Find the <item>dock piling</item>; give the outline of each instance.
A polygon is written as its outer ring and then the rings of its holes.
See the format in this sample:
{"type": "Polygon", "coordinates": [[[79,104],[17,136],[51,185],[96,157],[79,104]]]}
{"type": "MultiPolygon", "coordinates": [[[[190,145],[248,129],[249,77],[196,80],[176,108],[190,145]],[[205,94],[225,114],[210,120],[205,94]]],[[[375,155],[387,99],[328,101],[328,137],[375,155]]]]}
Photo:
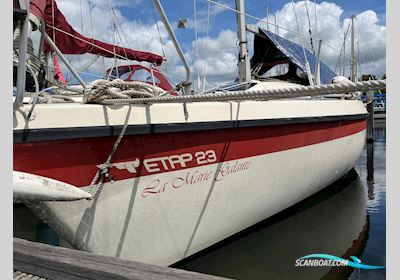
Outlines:
{"type": "Polygon", "coordinates": [[[367,109],[368,113],[367,122],[367,142],[373,142],[374,140],[374,91],[370,91],[367,91],[366,96],[367,94],[367,109]]]}

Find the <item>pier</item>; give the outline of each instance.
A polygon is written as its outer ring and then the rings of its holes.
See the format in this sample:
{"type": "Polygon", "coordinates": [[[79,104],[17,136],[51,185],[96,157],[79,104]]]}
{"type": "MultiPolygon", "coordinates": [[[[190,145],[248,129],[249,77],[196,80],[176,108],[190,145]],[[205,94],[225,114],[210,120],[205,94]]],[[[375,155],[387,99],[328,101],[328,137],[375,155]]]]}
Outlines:
{"type": "Polygon", "coordinates": [[[102,256],[87,252],[71,249],[35,242],[28,241],[23,239],[14,238],[13,243],[13,261],[14,275],[13,279],[18,279],[23,280],[28,279],[32,280],[53,279],[73,280],[84,279],[109,280],[140,279],[157,280],[161,279],[170,280],[180,279],[201,280],[207,280],[228,279],[220,277],[177,269],[136,262],[112,257],[102,256]]]}

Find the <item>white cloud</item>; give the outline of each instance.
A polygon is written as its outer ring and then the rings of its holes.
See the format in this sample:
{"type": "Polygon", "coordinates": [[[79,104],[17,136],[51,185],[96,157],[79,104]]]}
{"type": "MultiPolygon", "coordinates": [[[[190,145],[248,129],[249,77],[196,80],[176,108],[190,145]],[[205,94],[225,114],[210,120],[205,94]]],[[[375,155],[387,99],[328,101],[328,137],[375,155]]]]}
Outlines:
{"type": "MultiPolygon", "coordinates": [[[[222,30],[216,35],[206,38],[204,33],[205,21],[207,17],[207,4],[199,4],[198,16],[199,32],[200,36],[198,40],[198,60],[195,51],[195,41],[188,42],[190,47],[185,54],[191,66],[193,83],[197,86],[197,73],[199,73],[202,81],[205,62],[207,59],[207,88],[232,81],[237,77],[237,38],[236,31],[230,30],[222,30]]],[[[167,60],[161,68],[178,81],[184,80],[185,72],[175,49],[162,23],[158,21],[159,33],[156,24],[139,20],[134,20],[124,17],[118,8],[127,5],[128,0],[113,0],[112,2],[117,19],[121,26],[121,36],[125,38],[128,43],[124,42],[124,46],[143,51],[150,51],[161,55],[164,50],[167,60]],[[160,42],[159,35],[163,43],[163,48],[160,42]]],[[[91,18],[93,22],[93,33],[95,38],[111,43],[120,44],[119,39],[115,39],[112,20],[108,7],[108,0],[90,0],[91,6],[90,10],[88,0],[82,0],[82,7],[79,1],[57,0],[59,7],[73,27],[86,36],[92,37],[91,18]]],[[[374,11],[369,10],[357,15],[356,26],[356,35],[360,43],[361,63],[362,72],[382,75],[385,71],[385,49],[386,27],[379,24],[378,17],[374,11]]],[[[327,41],[339,51],[343,41],[343,33],[346,31],[349,19],[340,20],[344,10],[336,4],[328,2],[317,3],[318,27],[318,36],[327,41]]],[[[278,24],[293,30],[297,30],[291,2],[276,12],[278,24]]],[[[303,0],[295,3],[301,33],[308,34],[308,20],[303,0]]],[[[105,68],[111,67],[115,63],[113,59],[100,59],[87,70],[102,75],[105,68]]],[[[323,46],[322,58],[334,69],[338,56],[338,52],[323,46]]],[[[92,59],[93,55],[84,55],[80,56],[69,56],[69,60],[80,67],[92,59]]],[[[280,35],[297,42],[297,36],[280,28],[280,35]]],[[[308,1],[311,19],[312,29],[315,33],[314,20],[314,4],[308,1]]],[[[221,16],[222,8],[212,5],[211,18],[221,16]]],[[[250,53],[252,50],[252,35],[248,33],[250,53]]],[[[143,0],[128,1],[134,5],[139,3],[143,0]]],[[[192,20],[189,19],[188,29],[192,30],[192,20]]],[[[349,54],[350,40],[345,53],[349,54]]],[[[218,28],[214,22],[209,28],[218,28]]],[[[274,15],[270,15],[270,22],[273,22],[274,15]]],[[[259,22],[260,26],[266,27],[265,23],[259,22]]],[[[119,60],[118,65],[127,63],[119,60]]],[[[309,44],[308,38],[305,43],[309,44]]],[[[235,22],[231,21],[234,27],[235,22]]]]}
{"type": "MultiPolygon", "coordinates": [[[[208,13],[208,4],[204,1],[199,1],[197,0],[196,4],[197,10],[197,31],[200,35],[200,33],[206,33],[207,29],[208,13]]],[[[216,27],[213,23],[215,18],[222,13],[229,11],[222,7],[217,5],[211,4],[210,7],[209,21],[208,25],[209,27],[209,31],[216,27]]],[[[186,29],[193,29],[196,27],[194,18],[194,14],[193,17],[188,18],[186,29]]],[[[218,3],[228,7],[234,8],[234,3],[230,2],[219,1],[218,3]]]]}
{"type": "Polygon", "coordinates": [[[203,81],[205,62],[207,59],[207,88],[216,86],[222,82],[226,82],[233,81],[237,75],[237,71],[236,67],[237,63],[237,37],[236,32],[229,30],[222,30],[216,38],[204,37],[200,37],[197,42],[198,44],[198,48],[199,60],[195,60],[195,42],[192,43],[192,51],[187,55],[193,60],[192,75],[195,86],[197,87],[197,73],[199,73],[202,82],[203,81]]]}
{"type": "MultiPolygon", "coordinates": [[[[355,24],[355,32],[356,40],[359,40],[361,69],[380,76],[385,72],[386,44],[386,27],[379,25],[378,16],[373,10],[368,10],[356,15],[355,24]]],[[[315,33],[314,4],[310,1],[307,2],[310,15],[311,27],[314,36],[319,37],[337,50],[337,52],[326,46],[322,46],[321,56],[322,60],[328,64],[334,70],[338,59],[339,52],[342,46],[344,38],[344,34],[347,30],[350,18],[340,19],[343,13],[343,9],[335,3],[325,2],[316,5],[317,19],[317,34],[315,33]]],[[[298,31],[292,4],[288,3],[280,10],[276,12],[277,20],[277,24],[292,30],[298,31]]],[[[301,33],[308,34],[309,24],[305,5],[305,1],[299,1],[295,3],[295,8],[301,33]]],[[[279,34],[284,37],[299,43],[301,42],[296,34],[280,29],[279,34]]],[[[346,56],[350,56],[351,49],[350,30],[346,42],[346,56]]],[[[309,39],[303,39],[307,48],[311,49],[309,39]]],[[[260,21],[258,25],[266,28],[266,24],[260,21]]],[[[273,22],[274,15],[270,15],[269,22],[273,22]]],[[[350,60],[347,59],[348,63],[347,68],[347,75],[349,70],[350,60]]],[[[314,48],[316,43],[314,40],[314,48]]],[[[275,29],[270,27],[273,31],[275,29]]]]}

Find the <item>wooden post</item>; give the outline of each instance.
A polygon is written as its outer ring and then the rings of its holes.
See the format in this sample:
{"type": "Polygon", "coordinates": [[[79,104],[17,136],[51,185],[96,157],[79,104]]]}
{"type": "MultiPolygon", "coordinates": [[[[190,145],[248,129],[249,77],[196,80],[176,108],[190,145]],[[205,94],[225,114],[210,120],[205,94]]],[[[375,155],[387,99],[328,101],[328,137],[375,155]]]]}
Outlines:
{"type": "Polygon", "coordinates": [[[367,91],[367,109],[368,113],[367,124],[367,142],[373,142],[374,140],[374,91],[367,91]]]}
{"type": "Polygon", "coordinates": [[[369,200],[373,200],[374,198],[374,150],[373,143],[367,143],[367,178],[368,194],[368,198],[369,200]]]}

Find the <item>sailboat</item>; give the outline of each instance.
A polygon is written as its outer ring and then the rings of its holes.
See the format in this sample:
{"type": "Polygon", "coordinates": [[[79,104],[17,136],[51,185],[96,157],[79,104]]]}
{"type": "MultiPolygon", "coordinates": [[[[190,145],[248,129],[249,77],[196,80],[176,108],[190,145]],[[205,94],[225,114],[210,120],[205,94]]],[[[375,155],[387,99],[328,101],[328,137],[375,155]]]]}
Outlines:
{"type": "MultiPolygon", "coordinates": [[[[80,103],[24,104],[25,79],[26,43],[30,28],[38,28],[52,51],[70,67],[61,50],[81,52],[78,43],[73,46],[51,39],[51,34],[56,31],[65,35],[65,40],[82,43],[86,51],[94,51],[103,55],[109,54],[109,45],[77,35],[74,30],[67,31],[53,25],[52,15],[58,14],[57,22],[66,23],[54,0],[32,0],[21,31],[14,111],[14,200],[23,202],[58,234],[63,241],[61,245],[104,255],[167,266],[173,264],[281,211],[319,191],[343,176],[353,168],[364,146],[366,130],[366,111],[363,103],[347,94],[338,99],[316,97],[309,91],[299,98],[298,92],[310,88],[303,85],[313,77],[308,65],[313,59],[308,52],[305,57],[298,56],[295,44],[266,31],[256,30],[256,52],[251,61],[248,55],[243,1],[237,0],[239,45],[238,78],[233,84],[219,87],[213,91],[200,95],[191,94],[190,71],[181,85],[183,95],[173,96],[155,86],[150,91],[140,82],[134,84],[144,90],[128,100],[124,97],[102,99],[95,104],[87,92],[120,94],[106,87],[114,88],[118,85],[130,89],[132,84],[121,80],[100,82],[88,85],[79,79],[83,95],[80,103]],[[261,77],[270,67],[283,62],[288,65],[288,74],[272,78],[261,77]],[[271,93],[286,93],[284,99],[271,93]]],[[[131,51],[133,59],[162,63],[162,56],[120,48],[120,54],[131,51]]],[[[159,1],[154,3],[180,55],[184,59],[182,52],[159,1]]],[[[321,81],[333,74],[321,64],[320,75],[321,81]]],[[[384,87],[380,82],[369,87],[384,87]]],[[[327,94],[326,90],[317,94],[327,94]]]]}

